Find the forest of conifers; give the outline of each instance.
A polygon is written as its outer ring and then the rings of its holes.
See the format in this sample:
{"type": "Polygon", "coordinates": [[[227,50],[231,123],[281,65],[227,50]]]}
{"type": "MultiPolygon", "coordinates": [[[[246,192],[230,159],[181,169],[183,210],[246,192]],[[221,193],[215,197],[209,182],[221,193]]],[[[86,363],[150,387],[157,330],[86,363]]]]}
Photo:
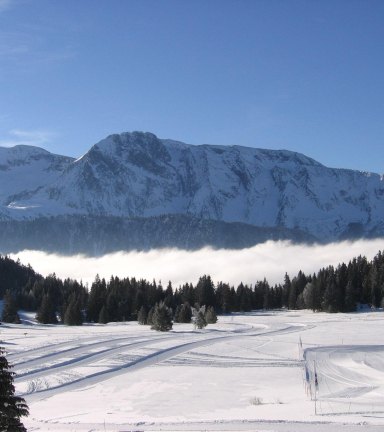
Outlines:
{"type": "Polygon", "coordinates": [[[214,283],[210,276],[201,276],[196,286],[189,283],[173,288],[171,281],[165,287],[155,281],[151,282],[143,279],[111,277],[108,282],[97,275],[89,288],[80,282],[70,279],[61,280],[54,274],[44,277],[35,272],[29,265],[25,266],[5,256],[0,256],[0,295],[4,302],[2,317],[4,322],[8,316],[8,322],[17,322],[17,310],[36,311],[38,321],[42,323],[55,323],[57,314],[62,322],[67,324],[78,325],[84,321],[91,322],[110,322],[140,320],[140,310],[148,313],[152,307],[161,302],[174,312],[184,304],[210,307],[218,313],[245,312],[257,309],[276,309],[285,307],[289,309],[310,309],[314,311],[337,312],[347,312],[356,311],[359,304],[367,304],[374,308],[382,306],[384,295],[384,254],[380,251],[371,262],[364,255],[355,258],[347,264],[343,263],[336,267],[328,266],[311,275],[306,275],[301,271],[291,279],[286,273],[282,284],[271,286],[265,279],[250,286],[242,283],[235,287],[223,282],[214,283]]]}

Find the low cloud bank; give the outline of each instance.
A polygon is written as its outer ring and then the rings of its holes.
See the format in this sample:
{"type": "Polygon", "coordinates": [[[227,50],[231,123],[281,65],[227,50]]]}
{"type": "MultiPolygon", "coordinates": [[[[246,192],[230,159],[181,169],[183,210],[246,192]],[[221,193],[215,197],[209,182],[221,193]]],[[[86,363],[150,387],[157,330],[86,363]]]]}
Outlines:
{"type": "Polygon", "coordinates": [[[365,255],[369,261],[376,255],[379,250],[384,250],[384,239],[362,240],[352,242],[343,242],[324,245],[294,245],[287,241],[283,242],[268,242],[248,249],[238,250],[214,250],[207,248],[192,252],[174,249],[153,250],[148,252],[121,252],[110,254],[95,258],[90,258],[78,255],[68,257],[36,251],[25,251],[11,255],[12,260],[19,258],[23,264],[30,264],[38,272],[45,276],[51,273],[55,272],[58,277],[82,280],[91,284],[97,273],[108,280],[111,276],[143,278],[150,280],[161,281],[165,285],[171,280],[175,288],[186,282],[196,283],[199,277],[205,274],[209,274],[215,282],[222,281],[236,286],[241,282],[251,284],[266,277],[270,284],[282,283],[286,271],[292,278],[301,270],[307,274],[315,273],[321,268],[330,265],[336,266],[342,262],[348,263],[351,259],[360,255],[365,255]]]}

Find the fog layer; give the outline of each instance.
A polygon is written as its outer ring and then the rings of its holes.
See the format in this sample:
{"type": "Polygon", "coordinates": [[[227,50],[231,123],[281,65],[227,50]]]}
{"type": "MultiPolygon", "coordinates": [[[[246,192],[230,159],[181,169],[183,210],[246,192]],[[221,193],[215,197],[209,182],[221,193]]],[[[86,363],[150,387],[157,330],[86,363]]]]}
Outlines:
{"type": "Polygon", "coordinates": [[[205,274],[209,274],[215,282],[222,281],[237,286],[240,282],[253,284],[258,280],[267,279],[270,284],[281,283],[286,271],[292,278],[301,270],[307,274],[315,273],[321,268],[330,265],[336,266],[342,262],[348,263],[354,256],[365,255],[370,261],[379,251],[384,249],[384,238],[374,240],[361,240],[353,242],[343,242],[324,245],[295,245],[288,242],[268,242],[248,249],[238,250],[214,250],[207,248],[192,252],[174,249],[153,250],[148,252],[121,252],[110,254],[95,258],[90,258],[78,255],[70,257],[36,251],[24,251],[10,256],[14,259],[19,258],[23,264],[30,264],[38,272],[44,276],[54,272],[61,278],[71,278],[90,283],[94,280],[96,274],[107,279],[112,275],[122,278],[127,277],[144,278],[148,280],[156,279],[166,285],[170,279],[175,287],[186,282],[196,283],[199,277],[205,274]]]}

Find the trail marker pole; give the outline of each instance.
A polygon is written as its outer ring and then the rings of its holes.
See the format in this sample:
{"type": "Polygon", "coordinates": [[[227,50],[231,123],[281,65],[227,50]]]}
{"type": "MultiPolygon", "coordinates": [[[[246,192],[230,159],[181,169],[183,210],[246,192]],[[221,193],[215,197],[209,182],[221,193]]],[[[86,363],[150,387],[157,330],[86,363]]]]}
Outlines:
{"type": "Polygon", "coordinates": [[[314,388],[314,394],[315,410],[315,415],[317,415],[317,403],[316,405],[317,399],[317,394],[316,396],[317,390],[317,379],[316,368],[316,364],[314,360],[314,375],[315,379],[314,388]]]}

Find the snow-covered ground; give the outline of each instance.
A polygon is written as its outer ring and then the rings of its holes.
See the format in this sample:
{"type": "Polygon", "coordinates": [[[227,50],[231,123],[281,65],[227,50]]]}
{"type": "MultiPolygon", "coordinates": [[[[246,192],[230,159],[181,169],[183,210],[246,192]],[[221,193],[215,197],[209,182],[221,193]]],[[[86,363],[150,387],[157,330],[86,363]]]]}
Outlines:
{"type": "Polygon", "coordinates": [[[219,322],[202,330],[195,330],[192,324],[175,324],[173,332],[159,333],[133,322],[87,325],[77,327],[38,325],[31,314],[21,313],[23,325],[2,324],[0,338],[17,375],[15,381],[17,392],[24,396],[30,406],[30,417],[23,421],[30,431],[99,431],[168,430],[189,431],[212,430],[333,432],[337,431],[384,430],[384,331],[384,313],[380,311],[365,311],[353,314],[328,314],[305,311],[266,311],[219,317],[219,322]],[[315,367],[318,380],[315,415],[314,372],[315,367]]]}

